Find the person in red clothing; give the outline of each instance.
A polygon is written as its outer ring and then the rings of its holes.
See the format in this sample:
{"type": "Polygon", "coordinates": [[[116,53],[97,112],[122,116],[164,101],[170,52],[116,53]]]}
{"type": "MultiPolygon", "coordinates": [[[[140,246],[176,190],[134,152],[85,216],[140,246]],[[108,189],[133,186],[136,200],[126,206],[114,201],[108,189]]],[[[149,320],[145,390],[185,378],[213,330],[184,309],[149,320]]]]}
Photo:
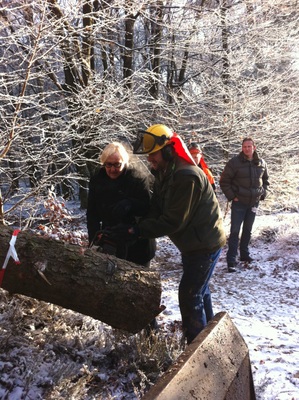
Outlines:
{"type": "Polygon", "coordinates": [[[205,173],[209,181],[213,188],[214,192],[216,191],[216,187],[214,178],[203,157],[201,148],[200,148],[199,144],[195,142],[191,142],[189,145],[188,149],[193,158],[195,162],[205,173]]]}

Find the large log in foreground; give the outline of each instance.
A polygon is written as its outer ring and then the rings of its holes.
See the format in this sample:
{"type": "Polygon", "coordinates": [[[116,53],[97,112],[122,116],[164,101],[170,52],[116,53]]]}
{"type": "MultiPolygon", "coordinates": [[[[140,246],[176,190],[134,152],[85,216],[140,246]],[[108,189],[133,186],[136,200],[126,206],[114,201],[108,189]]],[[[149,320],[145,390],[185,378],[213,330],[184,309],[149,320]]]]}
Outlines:
{"type": "Polygon", "coordinates": [[[141,400],[189,400],[193,399],[208,400],[256,400],[253,378],[248,347],[243,338],[229,316],[226,312],[219,312],[206,326],[179,357],[171,367],[145,395],[141,400]]]}
{"type": "MultiPolygon", "coordinates": [[[[15,246],[21,265],[16,265],[13,259],[9,261],[1,287],[13,294],[21,294],[58,305],[92,317],[110,325],[114,328],[121,329],[133,333],[140,331],[156,316],[161,312],[160,302],[161,298],[161,284],[159,274],[148,269],[109,255],[102,254],[93,249],[88,249],[46,238],[25,231],[19,233],[15,246]]],[[[1,225],[0,230],[0,269],[3,264],[8,250],[12,232],[11,228],[1,225]]]]}

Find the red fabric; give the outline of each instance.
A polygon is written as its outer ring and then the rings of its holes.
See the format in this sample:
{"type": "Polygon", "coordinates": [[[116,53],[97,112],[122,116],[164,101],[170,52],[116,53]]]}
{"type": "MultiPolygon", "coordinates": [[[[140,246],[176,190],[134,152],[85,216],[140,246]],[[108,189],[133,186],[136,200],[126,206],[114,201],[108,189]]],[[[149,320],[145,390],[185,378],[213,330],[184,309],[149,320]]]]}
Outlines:
{"type": "Polygon", "coordinates": [[[195,154],[199,155],[199,164],[201,168],[205,173],[208,179],[211,184],[215,184],[215,181],[213,176],[202,155],[203,154],[199,154],[200,152],[201,151],[197,151],[195,154]]]}
{"type": "Polygon", "coordinates": [[[211,172],[207,166],[207,165],[204,160],[201,156],[200,163],[202,169],[205,173],[208,179],[211,184],[215,184],[215,181],[213,176],[211,172]]]}
{"type": "Polygon", "coordinates": [[[178,156],[182,158],[190,164],[195,165],[197,165],[196,164],[191,155],[187,147],[181,138],[178,134],[174,132],[173,135],[170,140],[170,143],[173,143],[174,149],[178,156]]]}
{"type": "Polygon", "coordinates": [[[203,170],[204,169],[208,169],[208,167],[202,155],[200,159],[200,164],[203,170]]]}
{"type": "MultiPolygon", "coordinates": [[[[170,140],[170,143],[173,143],[174,149],[177,154],[189,163],[193,165],[197,165],[187,147],[181,138],[178,134],[174,132],[173,135],[170,140]]],[[[200,165],[202,169],[205,173],[208,179],[211,184],[215,184],[215,182],[214,178],[205,161],[202,155],[201,154],[200,161],[200,165]]]]}

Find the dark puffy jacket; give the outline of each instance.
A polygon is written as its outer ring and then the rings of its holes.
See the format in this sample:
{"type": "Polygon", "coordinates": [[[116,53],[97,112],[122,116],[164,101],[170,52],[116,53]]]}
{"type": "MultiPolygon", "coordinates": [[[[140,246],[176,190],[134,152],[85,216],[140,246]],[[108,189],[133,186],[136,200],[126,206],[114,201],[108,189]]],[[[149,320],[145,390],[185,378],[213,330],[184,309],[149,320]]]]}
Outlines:
{"type": "Polygon", "coordinates": [[[151,238],[165,236],[167,235],[183,254],[198,252],[207,253],[215,251],[221,248],[226,243],[225,234],[222,223],[218,201],[210,184],[205,174],[199,167],[191,165],[186,162],[181,158],[177,157],[174,161],[169,163],[166,173],[160,173],[156,176],[150,211],[148,215],[138,225],[141,236],[151,238]]]}
{"type": "Polygon", "coordinates": [[[236,196],[243,204],[250,206],[256,204],[259,200],[263,200],[266,196],[267,187],[269,186],[268,177],[267,166],[264,160],[259,158],[255,151],[251,161],[246,158],[243,152],[242,152],[228,161],[221,175],[220,182],[220,186],[223,192],[229,201],[233,200],[236,196]]]}
{"type": "MultiPolygon", "coordinates": [[[[89,240],[91,243],[94,238],[97,231],[108,227],[112,227],[120,223],[135,224],[139,217],[145,216],[149,209],[150,199],[149,180],[145,177],[137,176],[135,171],[131,169],[127,169],[116,179],[111,179],[106,173],[105,168],[101,168],[90,180],[87,213],[87,225],[89,240]],[[120,203],[126,205],[120,209],[116,208],[120,203]]],[[[151,240],[140,239],[135,244],[128,246],[126,259],[141,265],[152,259],[155,253],[155,241],[151,240]]],[[[117,253],[118,258],[125,258],[121,256],[117,253]]]]}

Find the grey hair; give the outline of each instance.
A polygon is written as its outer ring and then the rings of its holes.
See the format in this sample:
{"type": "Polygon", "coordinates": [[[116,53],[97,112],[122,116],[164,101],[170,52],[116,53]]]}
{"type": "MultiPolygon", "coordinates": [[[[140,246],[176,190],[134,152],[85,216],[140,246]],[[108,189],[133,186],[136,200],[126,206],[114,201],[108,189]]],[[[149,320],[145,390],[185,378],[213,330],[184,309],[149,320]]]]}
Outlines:
{"type": "Polygon", "coordinates": [[[103,165],[105,163],[108,157],[116,153],[118,153],[120,156],[123,162],[128,166],[129,162],[129,154],[125,147],[120,143],[118,142],[112,142],[105,147],[100,157],[100,161],[103,165]]]}

